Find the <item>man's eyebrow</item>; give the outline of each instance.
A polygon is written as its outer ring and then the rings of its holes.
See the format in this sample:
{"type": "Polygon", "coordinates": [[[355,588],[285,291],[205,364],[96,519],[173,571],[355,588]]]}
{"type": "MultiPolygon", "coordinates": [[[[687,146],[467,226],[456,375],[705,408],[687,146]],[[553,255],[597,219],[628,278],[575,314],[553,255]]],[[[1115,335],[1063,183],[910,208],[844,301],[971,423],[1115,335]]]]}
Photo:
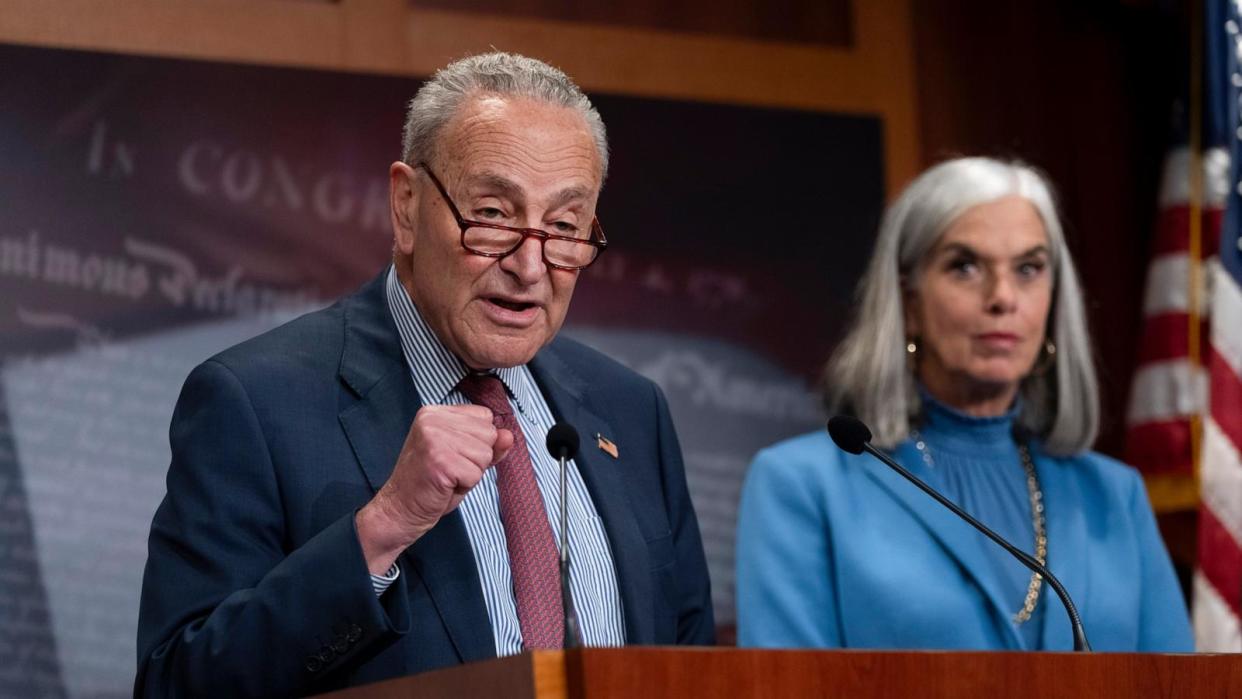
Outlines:
{"type": "MultiPolygon", "coordinates": [[[[485,172],[467,177],[467,184],[472,188],[479,188],[491,191],[495,191],[508,198],[516,200],[525,199],[525,192],[521,186],[508,178],[497,173],[485,172]]],[[[549,203],[549,208],[556,208],[576,200],[586,200],[590,198],[592,192],[589,188],[578,186],[570,186],[556,193],[549,203]]]]}
{"type": "Polygon", "coordinates": [[[481,173],[467,177],[467,184],[472,188],[481,188],[487,190],[498,190],[507,197],[514,198],[520,198],[523,193],[522,188],[510,179],[495,173],[481,173]]]}
{"type": "Polygon", "coordinates": [[[560,191],[554,196],[550,202],[550,208],[554,209],[576,200],[585,200],[589,199],[591,193],[588,189],[580,187],[570,187],[560,191]]]}

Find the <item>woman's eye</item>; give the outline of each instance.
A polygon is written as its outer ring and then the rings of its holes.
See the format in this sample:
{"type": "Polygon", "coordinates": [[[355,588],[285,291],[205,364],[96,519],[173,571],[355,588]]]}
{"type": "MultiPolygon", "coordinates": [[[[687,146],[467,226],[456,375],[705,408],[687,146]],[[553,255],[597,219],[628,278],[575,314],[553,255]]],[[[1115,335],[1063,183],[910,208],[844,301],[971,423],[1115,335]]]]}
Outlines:
{"type": "Polygon", "coordinates": [[[958,258],[950,262],[948,266],[949,270],[956,274],[964,276],[974,274],[978,269],[978,265],[974,260],[963,258],[958,258]]]}
{"type": "Polygon", "coordinates": [[[1039,261],[1035,261],[1033,262],[1026,262],[1019,265],[1018,270],[1021,275],[1027,277],[1031,277],[1038,276],[1046,267],[1046,263],[1039,261]]]}

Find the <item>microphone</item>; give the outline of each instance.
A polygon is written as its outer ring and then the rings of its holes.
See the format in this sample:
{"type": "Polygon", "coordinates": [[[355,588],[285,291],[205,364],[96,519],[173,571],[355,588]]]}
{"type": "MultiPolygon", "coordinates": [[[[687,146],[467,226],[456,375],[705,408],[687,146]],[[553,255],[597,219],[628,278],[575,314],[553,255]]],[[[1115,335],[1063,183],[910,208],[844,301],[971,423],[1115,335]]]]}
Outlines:
{"type": "Polygon", "coordinates": [[[556,423],[549,431],[546,438],[546,447],[550,455],[559,461],[560,469],[560,554],[559,565],[564,624],[563,633],[563,648],[568,649],[578,647],[580,643],[579,625],[571,595],[569,571],[570,566],[567,515],[567,461],[575,457],[579,448],[579,435],[573,427],[566,423],[556,423]]]}
{"type": "Polygon", "coordinates": [[[1002,547],[1032,571],[1042,576],[1057,593],[1068,613],[1073,632],[1075,651],[1091,651],[1077,610],[1061,583],[1047,568],[1033,557],[1014,546],[911,473],[897,462],[870,444],[871,432],[864,423],[850,416],[839,415],[831,418],[827,424],[828,433],[839,448],[852,454],[859,454],[866,451],[890,467],[1002,547]]]}

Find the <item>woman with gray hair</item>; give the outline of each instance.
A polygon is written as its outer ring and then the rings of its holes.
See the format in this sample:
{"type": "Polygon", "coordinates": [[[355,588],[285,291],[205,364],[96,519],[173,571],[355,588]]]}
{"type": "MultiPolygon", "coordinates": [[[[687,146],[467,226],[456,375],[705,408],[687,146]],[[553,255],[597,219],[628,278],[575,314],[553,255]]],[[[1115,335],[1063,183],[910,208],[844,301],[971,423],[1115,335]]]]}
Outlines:
{"type": "MultiPolygon", "coordinates": [[[[1050,567],[1074,599],[1096,651],[1189,651],[1193,642],[1180,590],[1140,479],[1132,468],[1089,450],[1099,423],[1097,387],[1079,284],[1046,179],[1026,165],[985,158],[960,158],[937,165],[914,180],[886,212],[860,292],[859,314],[828,365],[826,399],[831,412],[850,412],[871,426],[875,444],[1000,534],[1050,567]]],[[[1074,642],[1061,601],[1031,571],[872,457],[841,452],[822,431],[778,443],[755,456],[743,489],[737,540],[738,642],[750,646],[853,647],[1069,650],[1074,642]]]]}

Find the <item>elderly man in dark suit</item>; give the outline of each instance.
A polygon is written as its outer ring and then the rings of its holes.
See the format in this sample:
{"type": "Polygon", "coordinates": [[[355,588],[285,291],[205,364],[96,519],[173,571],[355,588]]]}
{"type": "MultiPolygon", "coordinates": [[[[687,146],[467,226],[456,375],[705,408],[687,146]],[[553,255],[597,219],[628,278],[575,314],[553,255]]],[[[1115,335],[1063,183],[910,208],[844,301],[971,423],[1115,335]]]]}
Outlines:
{"type": "Polygon", "coordinates": [[[139,620],[136,695],[279,696],[317,692],[535,648],[562,647],[562,602],[577,610],[579,640],[587,645],[712,643],[713,619],[704,554],[666,401],[655,385],[583,345],[557,338],[578,276],[608,244],[594,214],[609,156],[602,121],[584,94],[560,71],[526,57],[495,53],[466,58],[439,71],[410,102],[402,159],[389,169],[394,264],[357,293],[207,360],[189,375],[172,419],[168,492],[153,521],[139,620]],[[587,438],[568,472],[568,541],[573,554],[566,601],[557,574],[560,486],[558,467],[544,448],[545,435],[556,421],[571,424],[587,438]]]}

